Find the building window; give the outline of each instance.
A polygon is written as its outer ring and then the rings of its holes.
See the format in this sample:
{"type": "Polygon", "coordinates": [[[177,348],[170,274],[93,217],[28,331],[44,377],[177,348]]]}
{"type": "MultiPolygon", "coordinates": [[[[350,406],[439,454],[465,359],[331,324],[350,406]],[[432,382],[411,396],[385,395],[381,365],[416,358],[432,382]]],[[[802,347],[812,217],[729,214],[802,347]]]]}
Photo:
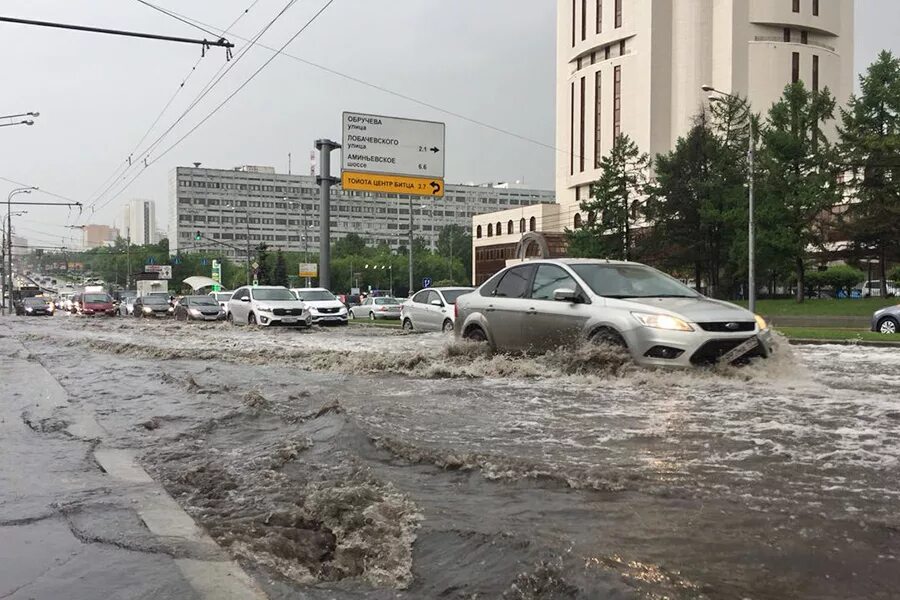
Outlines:
{"type": "Polygon", "coordinates": [[[603,4],[602,0],[596,0],[596,33],[598,34],[602,33],[602,8],[603,4]]]}
{"type": "Polygon", "coordinates": [[[615,28],[620,28],[622,25],[622,0],[615,0],[615,11],[614,20],[615,20],[614,24],[615,28]]]}
{"type": "Polygon", "coordinates": [[[812,12],[813,16],[819,16],[819,0],[812,0],[812,12]]]}
{"type": "Polygon", "coordinates": [[[482,226],[480,225],[479,224],[476,228],[476,238],[478,239],[482,238],[482,226]]]}
{"type": "Polygon", "coordinates": [[[493,235],[493,224],[488,224],[487,231],[487,237],[492,237],[493,235]]]}
{"type": "Polygon", "coordinates": [[[582,187],[578,186],[575,189],[575,199],[576,203],[581,201],[581,188],[582,187]]]}
{"type": "Polygon", "coordinates": [[[572,18],[571,27],[571,44],[574,48],[576,44],[576,13],[577,15],[576,6],[576,0],[572,0],[571,5],[572,18]]]}
{"type": "Polygon", "coordinates": [[[815,54],[812,58],[812,89],[817,92],[819,89],[819,56],[815,54]]]}
{"type": "Polygon", "coordinates": [[[808,32],[806,31],[802,31],[801,34],[801,43],[804,44],[808,44],[808,32]]]}
{"type": "Polygon", "coordinates": [[[570,153],[570,175],[574,175],[574,148],[575,134],[574,130],[575,120],[575,85],[572,81],[570,88],[570,153]]]}
{"type": "Polygon", "coordinates": [[[619,55],[622,56],[626,53],[626,42],[624,39],[620,41],[619,46],[619,55]]]}
{"type": "Polygon", "coordinates": [[[581,15],[582,19],[581,24],[581,40],[584,41],[586,40],[587,32],[587,0],[581,0],[581,15]]]}
{"type": "Polygon", "coordinates": [[[579,156],[579,162],[580,172],[584,172],[585,168],[585,144],[586,130],[585,126],[586,96],[586,78],[582,77],[580,81],[580,133],[579,156]]]}
{"type": "Polygon", "coordinates": [[[507,224],[507,234],[511,235],[514,234],[514,225],[512,220],[509,220],[507,224]]]}
{"type": "Polygon", "coordinates": [[[613,94],[613,141],[620,135],[621,121],[621,66],[616,66],[614,69],[613,94]]]}
{"type": "Polygon", "coordinates": [[[800,64],[800,53],[794,52],[792,55],[792,77],[791,79],[792,83],[797,83],[799,80],[800,64]]]}
{"type": "Polygon", "coordinates": [[[520,233],[524,233],[526,230],[526,220],[523,218],[520,219],[519,229],[520,233]]]}
{"type": "Polygon", "coordinates": [[[610,59],[610,47],[608,44],[604,49],[604,59],[606,60],[610,59]]]}
{"type": "Polygon", "coordinates": [[[599,70],[595,74],[595,130],[594,143],[595,157],[594,168],[599,170],[602,158],[602,146],[601,141],[602,125],[602,101],[601,74],[599,70]]]}
{"type": "Polygon", "coordinates": [[[496,227],[496,235],[498,235],[498,236],[502,235],[502,226],[501,222],[497,222],[496,227]]]}
{"type": "Polygon", "coordinates": [[[573,224],[575,229],[578,229],[582,227],[582,218],[580,214],[581,213],[576,213],[574,217],[574,222],[573,224]]]}
{"type": "Polygon", "coordinates": [[[792,10],[795,14],[800,12],[800,0],[793,0],[793,5],[792,10]]]}
{"type": "Polygon", "coordinates": [[[536,231],[536,217],[532,216],[529,221],[529,231],[533,232],[536,231]]]}
{"type": "Polygon", "coordinates": [[[783,41],[787,43],[791,43],[791,29],[786,27],[783,31],[783,41]]]}

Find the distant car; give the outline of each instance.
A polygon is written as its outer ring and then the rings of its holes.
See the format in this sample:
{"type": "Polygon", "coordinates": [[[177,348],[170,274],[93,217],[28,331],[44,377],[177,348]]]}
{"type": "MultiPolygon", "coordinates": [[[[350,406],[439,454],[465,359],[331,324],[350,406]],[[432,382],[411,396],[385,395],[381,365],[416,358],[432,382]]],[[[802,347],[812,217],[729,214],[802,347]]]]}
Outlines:
{"type": "Polygon", "coordinates": [[[176,302],[174,309],[174,319],[189,321],[193,320],[216,321],[225,318],[225,313],[215,299],[207,295],[184,296],[176,302]]]}
{"type": "Polygon", "coordinates": [[[223,309],[223,314],[227,314],[227,306],[228,302],[231,298],[233,293],[229,291],[220,291],[218,292],[210,292],[208,295],[214,299],[219,305],[223,309]]]}
{"type": "Polygon", "coordinates": [[[169,301],[167,295],[152,294],[142,296],[135,299],[133,306],[132,314],[135,318],[158,317],[165,317],[169,315],[169,301]]]}
{"type": "Polygon", "coordinates": [[[361,302],[360,296],[352,294],[340,294],[336,296],[338,300],[344,304],[348,309],[353,306],[359,306],[361,302]]]}
{"type": "Polygon", "coordinates": [[[227,318],[233,325],[261,325],[266,327],[276,325],[311,326],[311,315],[305,304],[301,301],[288,289],[282,286],[245,286],[234,291],[231,299],[228,303],[228,311],[227,318]]]}
{"type": "Polygon", "coordinates": [[[119,311],[121,315],[125,316],[129,316],[133,314],[134,310],[134,304],[136,299],[136,295],[122,295],[120,300],[119,307],[119,311]]]}
{"type": "Polygon", "coordinates": [[[48,306],[47,300],[37,297],[33,297],[31,298],[25,298],[20,304],[16,306],[16,314],[23,316],[52,316],[53,312],[48,306]]]}
{"type": "Polygon", "coordinates": [[[312,323],[321,325],[328,324],[346,325],[348,321],[348,309],[334,294],[323,288],[292,288],[291,291],[298,299],[306,304],[311,316],[312,323]]]}
{"type": "Polygon", "coordinates": [[[401,304],[401,322],[404,330],[411,331],[442,331],[446,333],[453,331],[455,319],[455,302],[459,296],[472,292],[475,288],[455,287],[442,287],[422,290],[401,304]]]}
{"type": "Polygon", "coordinates": [[[371,298],[365,299],[360,305],[350,307],[349,312],[350,319],[367,318],[372,321],[386,319],[400,319],[401,310],[401,306],[398,300],[392,297],[385,297],[371,298]]]}
{"type": "Polygon", "coordinates": [[[590,342],[618,346],[628,351],[635,363],[644,366],[686,367],[722,363],[742,362],[752,357],[768,357],[773,349],[771,332],[762,318],[736,305],[708,298],[656,269],[638,263],[581,259],[533,260],[505,268],[472,293],[460,296],[457,301],[456,334],[464,339],[487,343],[499,351],[543,351],[590,342]]]}
{"type": "Polygon", "coordinates": [[[77,295],[73,301],[74,311],[78,314],[89,316],[98,315],[115,316],[117,312],[112,299],[108,294],[91,292],[77,295]]]}
{"type": "MultiPolygon", "coordinates": [[[[881,297],[881,280],[871,280],[865,282],[862,287],[862,292],[865,297],[881,297]]],[[[887,297],[892,297],[898,295],[899,291],[897,282],[888,280],[886,284],[887,297]]]]}
{"type": "Polygon", "coordinates": [[[875,311],[872,317],[871,330],[877,332],[889,335],[895,335],[900,333],[900,304],[888,307],[875,311]]]}

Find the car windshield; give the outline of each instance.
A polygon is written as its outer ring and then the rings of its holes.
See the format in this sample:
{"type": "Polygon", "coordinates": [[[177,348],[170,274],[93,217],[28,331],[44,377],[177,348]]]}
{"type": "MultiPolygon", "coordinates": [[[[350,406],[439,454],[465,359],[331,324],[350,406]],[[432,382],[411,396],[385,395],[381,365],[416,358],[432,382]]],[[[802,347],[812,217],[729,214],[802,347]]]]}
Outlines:
{"type": "Polygon", "coordinates": [[[145,296],[143,299],[143,304],[147,304],[168,305],[168,299],[162,296],[145,296]]]}
{"type": "Polygon", "coordinates": [[[46,304],[46,301],[40,298],[27,298],[24,302],[25,305],[34,306],[40,306],[46,304]]]}
{"type": "Polygon", "coordinates": [[[213,298],[206,296],[199,296],[195,297],[191,297],[186,299],[188,304],[192,306],[214,306],[218,307],[218,303],[213,298]]]}
{"type": "Polygon", "coordinates": [[[232,294],[230,293],[220,293],[216,294],[216,299],[220,302],[227,302],[232,298],[232,294]]]}
{"type": "Polygon", "coordinates": [[[473,291],[472,289],[462,289],[458,290],[447,290],[442,292],[445,299],[448,304],[454,304],[459,296],[469,293],[473,291]]]}
{"type": "Polygon", "coordinates": [[[399,301],[395,298],[389,297],[385,297],[381,298],[375,298],[373,302],[377,305],[398,305],[399,301]]]}
{"type": "Polygon", "coordinates": [[[672,278],[650,268],[638,265],[610,264],[577,264],[570,266],[597,295],[612,298],[648,298],[677,297],[694,298],[700,295],[694,290],[672,278]]]}
{"type": "Polygon", "coordinates": [[[277,288],[273,289],[256,289],[252,291],[254,300],[280,301],[293,301],[297,299],[288,289],[282,288],[277,288]]]}
{"type": "Polygon", "coordinates": [[[110,302],[109,296],[105,294],[85,294],[83,298],[83,302],[94,303],[103,303],[110,302]]]}
{"type": "Polygon", "coordinates": [[[331,301],[336,300],[335,296],[326,290],[297,290],[295,293],[300,300],[307,301],[331,301]]]}

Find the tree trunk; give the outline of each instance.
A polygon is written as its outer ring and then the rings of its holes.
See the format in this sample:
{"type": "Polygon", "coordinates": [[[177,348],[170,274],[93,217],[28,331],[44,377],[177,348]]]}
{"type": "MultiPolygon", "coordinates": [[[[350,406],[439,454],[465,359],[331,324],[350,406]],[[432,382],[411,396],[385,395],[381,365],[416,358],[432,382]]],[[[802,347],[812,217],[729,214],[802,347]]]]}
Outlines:
{"type": "Polygon", "coordinates": [[[694,274],[695,282],[695,288],[698,293],[702,293],[701,278],[701,273],[702,269],[700,261],[696,261],[694,266],[695,276],[694,274]]]}
{"type": "Polygon", "coordinates": [[[805,299],[805,270],[803,260],[801,257],[797,257],[795,265],[798,285],[796,293],[796,301],[799,303],[803,303],[805,299]]]}

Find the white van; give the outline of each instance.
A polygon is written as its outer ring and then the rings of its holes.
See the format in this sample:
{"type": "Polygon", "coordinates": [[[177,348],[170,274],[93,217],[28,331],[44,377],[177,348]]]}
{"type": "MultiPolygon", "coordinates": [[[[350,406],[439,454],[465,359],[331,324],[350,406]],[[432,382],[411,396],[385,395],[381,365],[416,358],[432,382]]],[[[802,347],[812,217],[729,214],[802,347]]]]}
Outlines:
{"type": "MultiPolygon", "coordinates": [[[[881,297],[881,280],[871,280],[865,282],[863,285],[862,292],[864,297],[881,297]]],[[[897,282],[888,280],[886,283],[887,293],[888,297],[900,295],[897,282]]]]}

